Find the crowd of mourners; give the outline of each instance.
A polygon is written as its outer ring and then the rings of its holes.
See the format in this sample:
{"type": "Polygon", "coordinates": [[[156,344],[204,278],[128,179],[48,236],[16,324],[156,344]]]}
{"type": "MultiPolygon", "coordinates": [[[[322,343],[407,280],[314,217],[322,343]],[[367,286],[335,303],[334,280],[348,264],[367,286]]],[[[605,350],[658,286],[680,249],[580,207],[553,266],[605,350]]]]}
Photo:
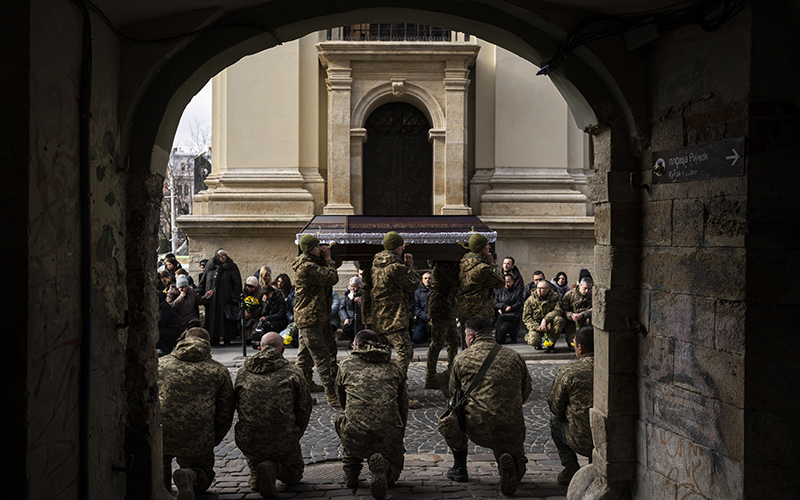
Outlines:
{"type": "Polygon", "coordinates": [[[403,439],[410,409],[420,404],[409,397],[407,375],[415,344],[429,342],[424,388],[441,390],[451,406],[441,415],[438,428],[453,452],[453,465],[446,476],[456,482],[468,482],[467,440],[493,450],[500,473],[499,491],[511,496],[525,472],[523,405],[532,391],[529,371],[520,353],[501,344],[516,343],[523,325],[527,344],[551,354],[561,334],[578,361],[561,368],[550,392],[551,434],[564,467],[557,480],[567,486],[578,469],[577,453],[591,458],[592,440],[588,416],[593,396],[592,277],[584,268],[573,286],[562,271],[551,282],[537,269],[527,285],[512,256],[497,264],[486,236],[474,233],[460,262],[428,261],[428,272],[418,272],[400,234],[391,231],[384,236],[383,248],[371,262],[362,262],[341,296],[333,287],[339,282],[338,267],[329,247],[310,234],[298,240],[301,252],[292,265],[291,277],[283,272],[275,278],[266,264],[245,277],[225,250],[220,249],[209,259],[200,261],[200,272],[195,281],[171,253],[160,261],[155,284],[160,303],[158,351],[164,451],[164,486],[170,491],[174,480],[180,500],[189,500],[209,487],[214,477],[214,449],[231,427],[234,409],[238,414],[234,437],[250,468],[249,486],[266,498],[277,497],[276,480],[292,486],[302,479],[304,465],[299,443],[310,419],[313,392],[324,392],[329,406],[342,408],[334,424],[342,443],[344,480],[348,487],[357,488],[364,460],[371,471],[370,490],[374,498],[384,498],[403,470],[403,439]],[[211,357],[211,346],[227,345],[241,337],[258,352],[248,357],[233,382],[227,369],[211,357]],[[339,363],[336,334],[349,341],[350,355],[339,363]],[[263,421],[282,421],[283,432],[263,433],[263,421]],[[447,351],[447,370],[437,373],[437,358],[444,347],[447,351]],[[282,357],[287,346],[298,347],[294,364],[282,357]],[[322,384],[312,381],[315,367],[322,384]],[[172,459],[177,459],[179,468],[172,473],[172,459]]]}

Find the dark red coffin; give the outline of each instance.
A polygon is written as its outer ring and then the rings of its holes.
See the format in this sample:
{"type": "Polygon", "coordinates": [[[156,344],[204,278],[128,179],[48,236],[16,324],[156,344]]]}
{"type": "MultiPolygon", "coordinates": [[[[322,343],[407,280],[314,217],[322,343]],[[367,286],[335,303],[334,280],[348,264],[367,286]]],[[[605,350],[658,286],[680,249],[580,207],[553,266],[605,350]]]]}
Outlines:
{"type": "Polygon", "coordinates": [[[333,259],[339,261],[357,261],[372,260],[374,254],[383,250],[382,241],[385,234],[390,231],[396,231],[405,239],[405,251],[413,254],[415,260],[444,260],[459,261],[465,252],[464,247],[473,233],[482,233],[494,247],[497,235],[476,216],[431,216],[393,217],[338,215],[321,215],[313,218],[296,237],[296,245],[304,234],[313,234],[324,244],[330,244],[333,259]]]}

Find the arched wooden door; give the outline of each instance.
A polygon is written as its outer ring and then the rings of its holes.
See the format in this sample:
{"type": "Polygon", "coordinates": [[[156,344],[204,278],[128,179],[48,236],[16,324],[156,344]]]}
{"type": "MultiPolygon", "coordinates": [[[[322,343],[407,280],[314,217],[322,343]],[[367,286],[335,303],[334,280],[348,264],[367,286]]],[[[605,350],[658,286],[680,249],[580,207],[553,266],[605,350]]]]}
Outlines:
{"type": "Polygon", "coordinates": [[[432,146],[428,141],[428,132],[431,128],[426,116],[417,108],[404,102],[392,102],[380,106],[366,119],[367,141],[363,147],[363,215],[388,216],[409,216],[432,215],[432,146]]]}

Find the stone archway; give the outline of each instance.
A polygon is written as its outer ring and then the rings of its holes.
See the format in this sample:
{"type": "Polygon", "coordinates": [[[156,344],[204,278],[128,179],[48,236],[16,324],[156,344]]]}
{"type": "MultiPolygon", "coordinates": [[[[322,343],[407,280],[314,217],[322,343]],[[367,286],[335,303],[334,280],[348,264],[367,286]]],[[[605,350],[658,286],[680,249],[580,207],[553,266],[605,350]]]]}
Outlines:
{"type": "MultiPolygon", "coordinates": [[[[147,490],[155,491],[159,485],[158,407],[153,402],[156,368],[152,350],[150,322],[140,319],[154,316],[156,305],[149,294],[150,270],[154,262],[151,238],[142,238],[154,225],[156,206],[152,193],[157,193],[164,172],[172,139],[182,110],[196,91],[213,75],[240,58],[328,26],[355,23],[369,17],[376,21],[398,19],[411,15],[421,22],[433,25],[447,25],[497,43],[540,65],[558,46],[560,27],[527,11],[520,13],[503,2],[460,2],[457,7],[445,0],[401,3],[384,0],[369,2],[309,2],[309,9],[297,9],[293,2],[272,2],[255,8],[226,12],[218,22],[271,25],[272,31],[266,34],[227,30],[208,31],[152,65],[152,71],[123,91],[124,97],[132,102],[123,133],[124,149],[130,152],[127,191],[127,286],[132,319],[128,329],[127,362],[127,394],[145,394],[146,398],[130,397],[125,448],[136,452],[137,462],[128,475],[129,497],[145,497],[147,490]]],[[[567,101],[580,127],[585,130],[599,125],[595,110],[603,110],[608,122],[616,121],[614,143],[625,143],[630,135],[635,134],[633,116],[623,95],[608,69],[588,50],[582,50],[550,76],[567,101]]],[[[609,444],[595,460],[602,475],[612,480],[629,480],[632,473],[631,457],[615,454],[616,448],[609,444]]],[[[605,350],[607,359],[598,364],[610,386],[617,377],[610,376],[617,354],[614,348],[605,350]]],[[[611,168],[609,149],[601,152],[604,168],[597,184],[608,180],[611,168]]],[[[607,398],[595,413],[599,429],[606,424],[609,404],[607,398]]],[[[621,290],[604,290],[603,300],[615,298],[631,291],[626,288],[621,290]]],[[[599,323],[599,327],[617,331],[625,330],[617,324],[620,314],[614,314],[615,323],[599,323]]],[[[610,217],[598,231],[604,231],[604,243],[611,243],[605,237],[610,231],[610,217]]],[[[627,431],[628,440],[621,439],[620,449],[631,445],[633,433],[627,431]]],[[[613,276],[606,275],[597,283],[610,285],[613,276]]],[[[628,171],[630,166],[618,162],[613,169],[628,171]]],[[[441,131],[431,138],[444,140],[445,131],[441,131]]],[[[350,164],[349,160],[340,166],[349,172],[350,164]]],[[[352,130],[339,130],[349,137],[352,130]]],[[[289,227],[297,221],[282,221],[289,227]]],[[[339,192],[350,193],[349,185],[339,192]]],[[[612,194],[601,200],[610,203],[612,194]]],[[[625,373],[634,373],[626,364],[625,373]]],[[[334,177],[338,182],[349,177],[334,177]]],[[[610,346],[606,337],[601,343],[610,346]]]]}

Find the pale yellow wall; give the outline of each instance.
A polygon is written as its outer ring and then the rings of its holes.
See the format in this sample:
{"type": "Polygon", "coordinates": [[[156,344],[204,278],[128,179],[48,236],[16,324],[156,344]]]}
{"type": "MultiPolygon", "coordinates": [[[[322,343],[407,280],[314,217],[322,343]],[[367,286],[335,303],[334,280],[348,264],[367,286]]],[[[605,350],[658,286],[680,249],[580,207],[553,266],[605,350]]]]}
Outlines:
{"type": "Polygon", "coordinates": [[[478,54],[475,65],[475,89],[476,95],[475,106],[475,169],[494,168],[495,146],[495,95],[496,91],[495,80],[495,58],[497,47],[485,41],[478,40],[478,44],[481,48],[478,54]]]}
{"type": "Polygon", "coordinates": [[[316,49],[317,33],[312,33],[299,40],[299,167],[319,167],[319,154],[320,142],[318,122],[319,118],[319,62],[316,49]]]}
{"type": "Polygon", "coordinates": [[[227,142],[223,145],[227,168],[282,167],[297,167],[299,163],[300,91],[300,41],[296,40],[245,58],[227,69],[226,105],[227,121],[227,142]]]}
{"type": "Polygon", "coordinates": [[[535,75],[539,68],[510,52],[497,46],[496,51],[496,95],[495,118],[496,122],[495,163],[496,167],[558,167],[565,168],[567,164],[567,118],[568,108],[563,98],[548,78],[535,75]]]}

